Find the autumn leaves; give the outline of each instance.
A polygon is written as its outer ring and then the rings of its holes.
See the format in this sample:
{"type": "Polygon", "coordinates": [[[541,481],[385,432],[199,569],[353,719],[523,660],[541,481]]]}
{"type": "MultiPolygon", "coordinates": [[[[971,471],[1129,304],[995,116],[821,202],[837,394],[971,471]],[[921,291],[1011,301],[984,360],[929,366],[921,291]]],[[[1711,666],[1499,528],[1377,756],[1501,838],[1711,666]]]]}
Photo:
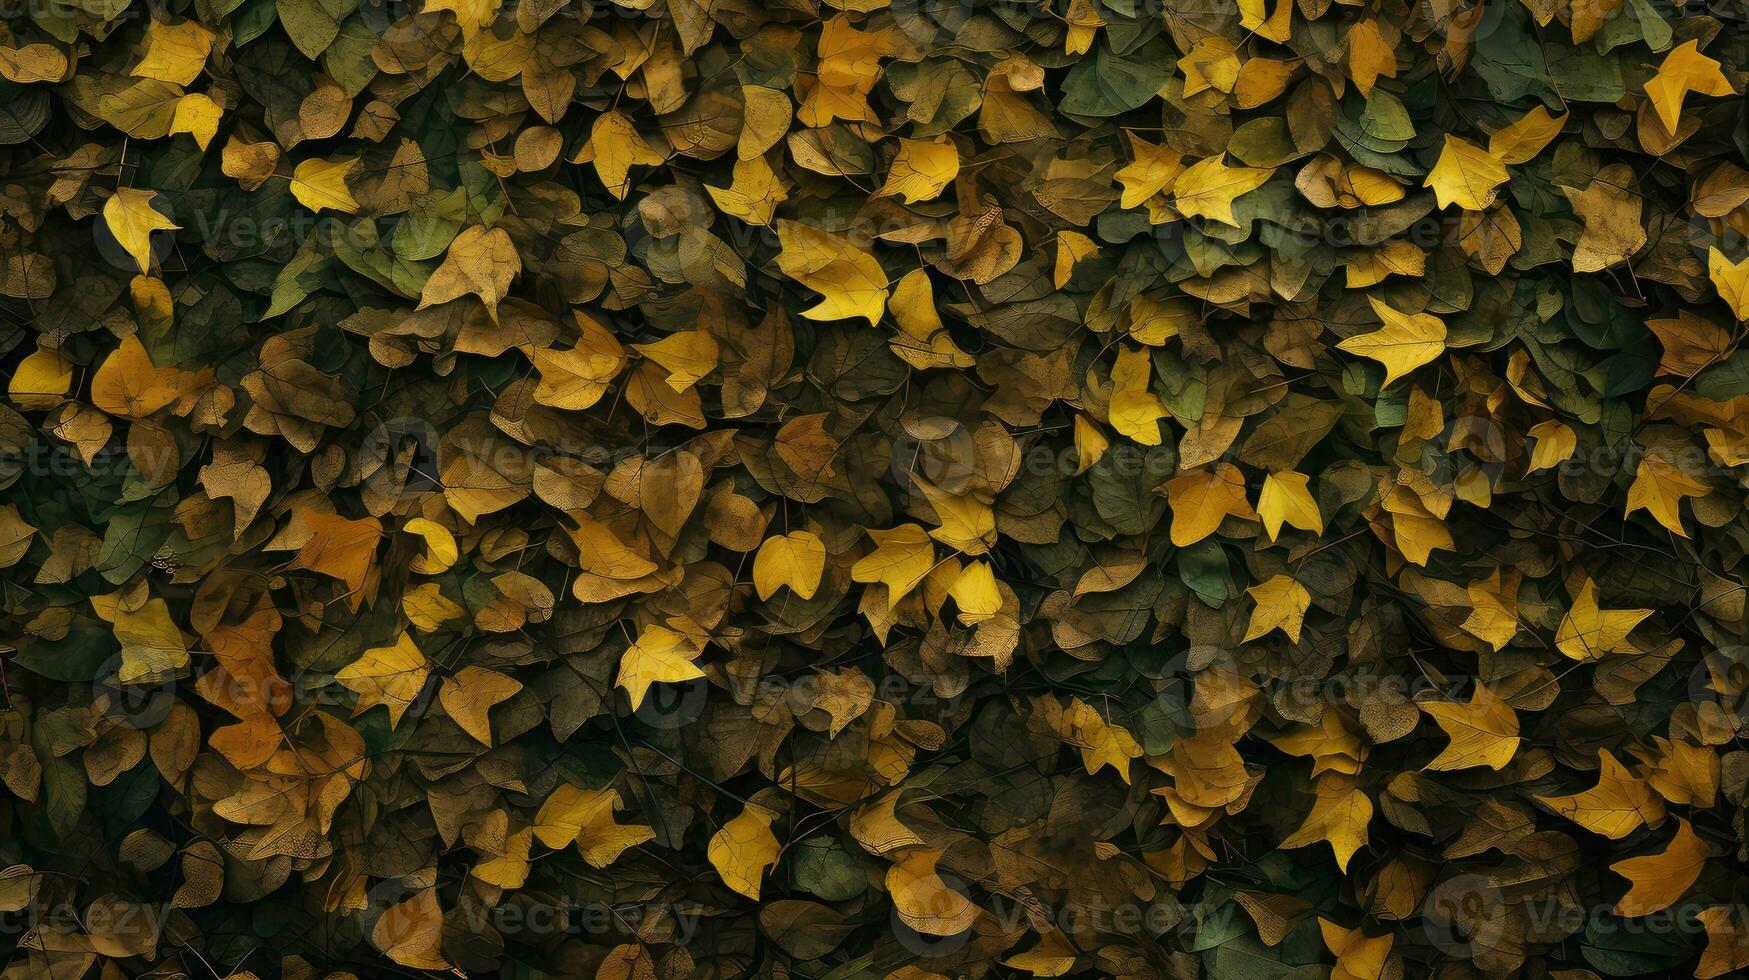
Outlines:
{"type": "Polygon", "coordinates": [[[1722,974],[1749,964],[1749,920],[1722,859],[1741,845],[1745,521],[1740,471],[1749,464],[1749,178],[1738,136],[1745,77],[1736,11],[1625,3],[886,4],[526,3],[259,1],[12,21],[0,48],[12,169],[0,199],[8,406],[0,414],[0,566],[7,574],[0,757],[20,859],[69,871],[8,873],[105,910],[93,883],[151,901],[176,859],[176,940],[145,951],[71,927],[22,952],[43,974],[72,975],[98,945],[143,969],[301,975],[386,960],[407,971],[543,972],[611,980],[675,976],[1270,975],[1722,974]],[[493,917],[544,904],[696,911],[696,935],[652,921],[533,936],[493,917]],[[237,938],[236,920],[320,919],[359,948],[266,949],[237,938]],[[1441,938],[1441,901],[1479,881],[1486,928],[1441,938]],[[1071,915],[1145,906],[1169,914],[1140,928],[1071,915]],[[136,823],[164,830],[164,870],[144,869],[136,823]],[[1658,915],[1688,930],[1636,948],[1633,927],[1658,915]],[[1595,906],[1571,929],[1542,915],[1577,894],[1595,906]]]}

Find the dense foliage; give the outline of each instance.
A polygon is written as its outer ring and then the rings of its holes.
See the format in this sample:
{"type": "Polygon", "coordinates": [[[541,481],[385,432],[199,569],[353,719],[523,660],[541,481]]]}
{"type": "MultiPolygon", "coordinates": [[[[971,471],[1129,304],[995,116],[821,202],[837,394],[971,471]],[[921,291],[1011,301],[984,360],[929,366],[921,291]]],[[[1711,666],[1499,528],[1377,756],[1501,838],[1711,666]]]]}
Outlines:
{"type": "Polygon", "coordinates": [[[483,975],[574,978],[1295,977],[1720,976],[1749,967],[1749,758],[1739,731],[1749,707],[1749,350],[1749,32],[1743,3],[1651,0],[1164,0],[526,0],[19,0],[0,35],[0,901],[11,977],[483,975]]]}

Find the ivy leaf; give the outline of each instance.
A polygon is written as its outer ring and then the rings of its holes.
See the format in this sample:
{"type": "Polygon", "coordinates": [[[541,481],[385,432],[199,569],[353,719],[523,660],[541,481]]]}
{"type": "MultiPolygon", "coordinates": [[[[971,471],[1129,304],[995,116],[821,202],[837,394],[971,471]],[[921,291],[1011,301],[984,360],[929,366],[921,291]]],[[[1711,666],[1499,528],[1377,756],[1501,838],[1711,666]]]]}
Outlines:
{"type": "Polygon", "coordinates": [[[1678,818],[1676,835],[1661,852],[1626,859],[1610,864],[1610,870],[1630,880],[1633,887],[1614,905],[1615,914],[1625,916],[1645,916],[1667,908],[1682,896],[1700,875],[1712,849],[1695,834],[1689,822],[1678,818]]]}
{"type": "Polygon", "coordinates": [[[1420,706],[1452,739],[1444,750],[1423,768],[1430,770],[1448,770],[1484,766],[1497,771],[1505,768],[1516,754],[1519,743],[1519,722],[1512,707],[1500,699],[1484,684],[1477,682],[1468,703],[1424,702],[1420,706]]]}
{"type": "Polygon", "coordinates": [[[725,823],[711,838],[708,849],[709,859],[727,886],[756,901],[760,896],[762,878],[767,868],[776,862],[781,846],[770,828],[775,815],[761,807],[748,804],[739,815],[725,823]]]}
{"type": "Polygon", "coordinates": [[[151,205],[157,192],[120,187],[104,204],[103,216],[110,233],[135,262],[142,273],[149,271],[153,261],[150,239],[152,232],[177,229],[181,227],[151,205]]]}
{"type": "Polygon", "coordinates": [[[1645,83],[1644,89],[1666,131],[1670,133],[1677,133],[1684,97],[1691,93],[1717,97],[1735,94],[1735,89],[1722,73],[1719,62],[1699,52],[1699,41],[1691,39],[1671,50],[1662,62],[1654,76],[1645,83]]]}
{"type": "Polygon", "coordinates": [[[783,273],[822,295],[821,302],[801,314],[816,320],[833,320],[862,317],[872,326],[878,322],[886,308],[887,275],[875,258],[836,234],[794,221],[780,220],[777,227],[782,250],[778,256],[778,264],[783,273]]]}
{"type": "Polygon", "coordinates": [[[753,572],[755,585],[761,600],[769,600],[779,588],[787,586],[802,600],[812,599],[817,592],[825,566],[826,552],[823,542],[812,531],[800,530],[765,539],[755,558],[753,572]]]}
{"type": "Polygon", "coordinates": [[[341,684],[359,695],[354,715],[380,705],[387,708],[391,727],[398,726],[408,708],[418,699],[431,672],[430,664],[408,634],[402,633],[393,645],[368,649],[361,657],[334,675],[341,684]]]}
{"type": "MultiPolygon", "coordinates": [[[[347,158],[331,161],[312,157],[302,161],[297,165],[290,180],[291,194],[302,204],[314,212],[330,209],[348,214],[357,212],[360,206],[353,197],[346,178],[357,167],[357,158],[347,158]]],[[[239,163],[239,168],[246,177],[257,164],[239,163]]]]}
{"type": "Polygon", "coordinates": [[[1441,209],[1454,205],[1470,211],[1485,211],[1495,200],[1499,187],[1507,181],[1508,173],[1502,161],[1488,151],[1460,137],[1447,134],[1439,159],[1422,185],[1433,189],[1441,209]]]}
{"type": "Polygon", "coordinates": [[[634,711],[640,706],[650,685],[654,683],[677,683],[704,677],[703,671],[693,662],[701,650],[692,638],[660,626],[651,625],[644,628],[622,657],[616,685],[627,692],[634,711]]]}
{"type": "Polygon", "coordinates": [[[1447,330],[1443,321],[1429,313],[1404,313],[1369,295],[1368,300],[1374,313],[1385,325],[1379,330],[1347,338],[1338,345],[1343,350],[1378,361],[1386,368],[1385,386],[1389,386],[1404,375],[1432,361],[1444,352],[1447,330]]]}

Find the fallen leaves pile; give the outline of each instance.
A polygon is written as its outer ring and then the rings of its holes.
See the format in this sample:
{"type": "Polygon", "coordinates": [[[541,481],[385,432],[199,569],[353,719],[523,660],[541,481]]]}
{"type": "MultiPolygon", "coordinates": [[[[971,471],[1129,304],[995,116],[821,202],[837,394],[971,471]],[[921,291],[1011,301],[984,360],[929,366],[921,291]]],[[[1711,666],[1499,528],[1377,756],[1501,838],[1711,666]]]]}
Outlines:
{"type": "Polygon", "coordinates": [[[0,868],[7,978],[459,976],[630,978],[1066,976],[1260,978],[1722,976],[1749,968],[1749,596],[1749,350],[1749,16],[1740,3],[1592,0],[957,3],[931,0],[425,0],[97,0],[10,8],[0,38],[0,868]]]}

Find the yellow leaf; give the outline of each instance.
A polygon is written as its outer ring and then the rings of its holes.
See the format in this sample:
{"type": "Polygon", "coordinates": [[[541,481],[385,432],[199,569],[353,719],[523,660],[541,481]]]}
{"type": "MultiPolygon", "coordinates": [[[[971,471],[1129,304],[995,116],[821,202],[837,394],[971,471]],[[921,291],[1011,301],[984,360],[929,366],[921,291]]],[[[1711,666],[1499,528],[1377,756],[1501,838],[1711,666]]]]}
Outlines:
{"type": "Polygon", "coordinates": [[[1703,926],[1707,935],[1707,943],[1693,975],[1698,980],[1709,980],[1749,968],[1749,920],[1745,919],[1741,905],[1726,905],[1707,909],[1696,914],[1696,918],[1703,926]]]}
{"type": "Polygon", "coordinates": [[[1182,474],[1169,480],[1165,487],[1172,516],[1170,538],[1175,546],[1184,547],[1202,540],[1215,532],[1226,517],[1257,518],[1247,500],[1244,479],[1237,467],[1230,463],[1221,462],[1214,469],[1182,474]]]}
{"type": "Polygon", "coordinates": [[[823,296],[822,301],[801,314],[809,319],[834,320],[862,317],[875,326],[885,311],[888,279],[878,260],[840,236],[808,224],[781,219],[777,225],[781,251],[778,257],[779,268],[786,275],[823,296]]]}
{"type": "Polygon", "coordinates": [[[743,85],[741,89],[744,105],[741,130],[737,146],[737,159],[746,160],[760,156],[782,139],[788,130],[792,120],[792,108],[788,95],[781,90],[759,85],[743,85]]]}
{"type": "Polygon", "coordinates": [[[1003,602],[990,562],[980,560],[968,563],[955,578],[949,589],[949,594],[958,608],[958,617],[962,625],[973,626],[994,617],[1001,609],[1003,602]]]}
{"type": "Polygon", "coordinates": [[[1258,500],[1257,511],[1271,540],[1276,540],[1283,524],[1322,535],[1324,525],[1320,510],[1309,489],[1309,477],[1293,470],[1267,474],[1258,500]]]}
{"type": "Polygon", "coordinates": [[[935,198],[958,174],[960,162],[957,144],[949,137],[944,135],[925,140],[899,139],[900,147],[889,169],[886,182],[874,197],[901,195],[907,205],[935,198]]]}
{"type": "Polygon", "coordinates": [[[919,371],[935,368],[968,368],[975,363],[974,359],[958,347],[941,321],[935,305],[931,283],[927,272],[918,268],[901,278],[894,289],[890,303],[890,308],[899,327],[899,335],[888,344],[894,353],[919,371]]]}
{"type": "Polygon", "coordinates": [[[445,597],[437,583],[426,582],[408,591],[402,598],[403,611],[413,625],[422,632],[432,632],[442,627],[444,623],[457,619],[466,613],[465,608],[445,597]]]}
{"type": "Polygon", "coordinates": [[[525,883],[531,866],[529,858],[532,841],[532,829],[524,828],[505,837],[498,849],[487,852],[487,858],[477,863],[470,871],[471,877],[487,884],[506,889],[519,888],[525,883]]]}
{"type": "Polygon", "coordinates": [[[1692,476],[1664,452],[1655,450],[1644,455],[1639,462],[1635,480],[1628,492],[1625,516],[1644,508],[1663,526],[1677,536],[1687,538],[1680,516],[1680,503],[1683,497],[1704,497],[1711,491],[1709,486],[1692,476]]]}
{"type": "Polygon", "coordinates": [[[942,851],[922,848],[907,848],[887,870],[885,883],[896,913],[902,922],[916,932],[932,936],[955,936],[969,929],[979,916],[979,909],[965,896],[941,879],[937,867],[942,851]]]}
{"type": "Polygon", "coordinates": [[[1186,55],[1178,60],[1178,66],[1185,75],[1183,94],[1189,96],[1211,89],[1230,94],[1236,85],[1240,67],[1236,44],[1218,35],[1209,35],[1194,41],[1186,55]]]}
{"type": "Polygon", "coordinates": [[[1360,763],[1367,755],[1360,736],[1335,706],[1325,703],[1317,724],[1292,725],[1285,732],[1269,737],[1276,747],[1290,754],[1310,757],[1313,761],[1312,776],[1317,777],[1320,773],[1333,772],[1354,775],[1360,771],[1360,763]]]}
{"type": "MultiPolygon", "coordinates": [[[[1064,21],[1067,28],[1064,38],[1065,53],[1072,55],[1085,53],[1090,48],[1098,29],[1106,25],[1106,21],[1100,16],[1093,0],[1069,0],[1068,8],[1064,15],[1064,21]]],[[[880,0],[882,6],[885,0],[880,0]]]]}
{"type": "Polygon", "coordinates": [[[491,707],[510,698],[522,689],[522,684],[509,676],[487,668],[471,665],[461,669],[453,677],[445,678],[440,687],[439,699],[449,717],[471,736],[489,748],[493,744],[488,714],[491,707]]]}
{"type": "Polygon", "coordinates": [[[1497,698],[1485,684],[1477,681],[1469,702],[1424,702],[1419,705],[1451,739],[1449,745],[1423,769],[1439,771],[1485,766],[1497,771],[1508,765],[1516,753],[1519,741],[1519,724],[1516,714],[1509,704],[1497,698]]]}
{"type": "Polygon", "coordinates": [[[1369,96],[1378,76],[1397,77],[1397,54],[1381,32],[1376,19],[1369,17],[1355,24],[1347,34],[1347,49],[1349,74],[1362,96],[1369,96]]]}
{"type": "Polygon", "coordinates": [[[1056,247],[1053,271],[1053,282],[1056,288],[1062,289],[1072,277],[1074,268],[1082,261],[1098,254],[1098,246],[1093,240],[1078,232],[1067,230],[1059,231],[1056,237],[1056,247]]]}
{"type": "Polygon", "coordinates": [[[1126,133],[1135,159],[1117,171],[1115,177],[1124,189],[1119,204],[1121,208],[1128,209],[1136,207],[1167,188],[1185,169],[1182,163],[1182,154],[1164,145],[1154,145],[1132,133],[1126,133]]]}
{"type": "Polygon", "coordinates": [[[1201,323],[1196,307],[1184,299],[1159,300],[1148,293],[1140,293],[1130,300],[1128,333],[1131,339],[1150,347],[1163,346],[1166,341],[1201,323]]]}
{"type": "Polygon", "coordinates": [[[146,53],[131,73],[134,77],[149,78],[184,86],[195,80],[203,70],[216,36],[199,23],[189,19],[173,25],[164,21],[153,20],[148,23],[145,38],[146,53]]]}
{"type": "Polygon", "coordinates": [[[1253,109],[1268,104],[1283,94],[1298,69],[1298,60],[1284,60],[1267,57],[1250,57],[1242,63],[1232,94],[1234,103],[1239,109],[1253,109]]]}
{"type": "Polygon", "coordinates": [[[115,637],[121,648],[121,660],[117,676],[121,683],[157,683],[173,679],[190,665],[190,657],[181,632],[172,619],[166,602],[159,598],[149,598],[137,604],[126,601],[124,592],[113,595],[91,597],[92,608],[99,617],[112,624],[115,637]]]}
{"type": "Polygon", "coordinates": [[[1455,204],[1466,210],[1484,211],[1493,204],[1499,188],[1509,177],[1503,163],[1487,151],[1466,140],[1446,134],[1442,153],[1422,185],[1434,189],[1439,207],[1444,208],[1455,204]]]}
{"type": "Polygon", "coordinates": [[[930,536],[956,550],[971,555],[985,554],[996,542],[997,536],[994,510],[991,503],[969,492],[965,494],[952,494],[945,492],[920,476],[913,479],[935,512],[940,526],[930,531],[930,536]]]}
{"type": "MultiPolygon", "coordinates": [[[[1024,952],[1008,956],[1000,962],[1004,965],[1028,971],[1034,977],[1056,977],[1065,975],[1074,968],[1079,954],[1077,949],[1059,927],[1047,925],[1041,932],[1039,942],[1024,952]]],[[[905,980],[924,980],[920,977],[912,977],[905,980]]]]}
{"type": "Polygon", "coordinates": [[[459,550],[454,537],[448,529],[433,521],[423,518],[415,518],[406,522],[402,530],[419,536],[425,541],[425,550],[410,562],[410,570],[421,575],[437,575],[449,569],[459,559],[459,550]]]}
{"type": "Polygon", "coordinates": [[[331,161],[313,157],[300,162],[294,169],[290,182],[290,189],[295,199],[313,212],[319,212],[325,208],[348,214],[357,212],[359,207],[346,182],[346,177],[357,165],[357,157],[331,161]]]}
{"type": "Polygon", "coordinates": [[[1273,175],[1276,168],[1227,167],[1218,155],[1201,160],[1178,175],[1174,182],[1175,205],[1187,217],[1197,216],[1239,227],[1232,210],[1235,198],[1259,187],[1273,175]]]}
{"type": "Polygon", "coordinates": [[[1109,722],[1091,706],[1077,697],[1071,698],[1066,708],[1050,695],[1034,698],[1033,703],[1043,724],[1080,752],[1086,772],[1091,775],[1108,765],[1116,770],[1126,784],[1131,780],[1130,761],[1142,755],[1142,750],[1131,734],[1121,726],[1109,722]]]}
{"type": "Polygon", "coordinates": [[[53,409],[63,401],[71,389],[73,381],[73,365],[54,350],[38,349],[27,356],[17,365],[8,384],[8,396],[19,408],[29,411],[40,411],[53,409]]]}
{"type": "Polygon", "coordinates": [[[584,571],[612,579],[631,580],[639,579],[657,572],[658,566],[647,557],[627,546],[607,526],[585,514],[578,514],[578,528],[571,536],[579,552],[584,571]]]}
{"type": "Polygon", "coordinates": [[[28,551],[32,540],[38,529],[22,518],[15,503],[0,504],[0,568],[10,567],[22,559],[28,551]]]}
{"type": "Polygon", "coordinates": [[[221,170],[225,175],[237,180],[243,189],[253,191],[273,174],[278,164],[281,152],[277,144],[270,141],[255,143],[244,142],[234,134],[228,138],[221,154],[221,170]]]}
{"type": "Polygon", "coordinates": [[[1403,186],[1393,177],[1380,171],[1362,166],[1353,166],[1345,169],[1341,181],[1344,193],[1349,195],[1360,205],[1371,207],[1396,202],[1406,196],[1403,186]]]}
{"type": "Polygon", "coordinates": [[[73,64],[68,55],[55,45],[47,43],[29,43],[16,47],[0,47],[0,77],[20,84],[49,83],[65,82],[71,78],[73,64]]]}
{"type": "Polygon", "coordinates": [[[627,362],[625,352],[613,334],[593,319],[578,311],[574,314],[581,332],[574,348],[567,350],[539,349],[531,352],[530,357],[540,376],[533,398],[541,404],[556,408],[578,411],[591,407],[606,393],[609,384],[627,362]]]}
{"type": "Polygon", "coordinates": [[[627,691],[633,712],[640,707],[650,684],[658,682],[677,683],[704,677],[704,673],[693,661],[701,651],[700,645],[691,637],[654,624],[645,627],[622,657],[615,685],[627,691]]]}
{"type": "Polygon", "coordinates": [[[853,27],[849,15],[832,17],[823,25],[817,48],[819,62],[811,85],[807,85],[797,117],[806,127],[817,128],[829,126],[836,117],[876,123],[879,118],[866,103],[866,96],[881,77],[880,59],[892,53],[894,29],[889,27],[873,31],[859,31],[853,27]]]}
{"type": "Polygon", "coordinates": [[[1278,574],[1246,591],[1256,603],[1243,642],[1251,642],[1278,628],[1294,643],[1299,643],[1304,616],[1310,606],[1310,593],[1304,586],[1288,575],[1278,574]]]}
{"type": "Polygon", "coordinates": [[[1275,0],[1275,11],[1268,12],[1268,0],[1237,0],[1241,27],[1248,32],[1254,32],[1258,36],[1277,43],[1285,43],[1291,39],[1291,18],[1294,8],[1294,0],[1275,0]]]}
{"type": "Polygon", "coordinates": [[[1318,922],[1324,942],[1337,961],[1327,980],[1377,980],[1387,975],[1386,966],[1395,937],[1390,933],[1372,937],[1365,936],[1360,928],[1348,929],[1320,916],[1318,922]]]}
{"type": "Polygon", "coordinates": [[[404,631],[393,646],[368,649],[355,661],[339,671],[335,676],[341,684],[360,696],[353,712],[355,716],[377,705],[385,706],[388,710],[392,729],[396,727],[407,709],[417,700],[430,674],[430,663],[404,631]]]}
{"type": "Polygon", "coordinates": [[[1556,635],[1557,649],[1570,658],[1581,661],[1596,660],[1608,654],[1635,650],[1627,637],[1636,626],[1652,614],[1651,609],[1602,610],[1597,603],[1595,583],[1587,576],[1581,584],[1572,606],[1559,624],[1556,635]]]}
{"type": "Polygon", "coordinates": [[[183,394],[192,376],[173,368],[158,368],[153,365],[147,352],[136,335],[123,339],[117,349],[108,355],[92,379],[91,400],[93,405],[108,415],[125,418],[144,419],[175,401],[183,394]]]}
{"type": "Polygon", "coordinates": [[[1316,797],[1311,811],[1299,829],[1280,843],[1282,848],[1298,848],[1326,840],[1331,846],[1339,867],[1344,873],[1353,854],[1368,841],[1368,828],[1373,812],[1371,800],[1355,783],[1354,777],[1342,773],[1326,772],[1318,777],[1314,787],[1316,797]]]}
{"type": "Polygon", "coordinates": [[[1729,260],[1715,247],[1708,246],[1708,272],[1719,296],[1730,308],[1739,322],[1749,319],[1749,257],[1735,264],[1729,260]]]}
{"type": "Polygon", "coordinates": [[[444,919],[434,888],[428,888],[384,910],[372,928],[371,942],[390,959],[401,966],[421,970],[449,970],[451,966],[441,953],[444,919]]]}
{"type": "Polygon", "coordinates": [[[769,224],[777,206],[789,198],[786,185],[774,172],[763,156],[757,156],[739,161],[733,167],[731,184],[727,189],[707,185],[705,189],[722,212],[752,225],[765,226],[769,224]]]}
{"type": "Polygon", "coordinates": [[[819,536],[808,530],[797,530],[784,535],[768,538],[762,544],[755,558],[753,572],[755,587],[761,600],[768,600],[780,587],[787,586],[802,600],[811,600],[815,594],[822,577],[826,556],[825,547],[819,536]]]}
{"type": "Polygon", "coordinates": [[[629,119],[617,110],[610,110],[597,117],[592,124],[590,138],[572,163],[592,162],[603,185],[616,199],[624,200],[630,188],[629,174],[631,166],[652,166],[662,164],[666,158],[643,138],[629,119]]]}
{"type": "Polygon", "coordinates": [[[632,345],[635,350],[668,370],[667,385],[677,392],[684,392],[718,366],[719,348],[716,338],[710,333],[700,330],[677,331],[654,343],[632,345]]]}
{"type": "Polygon", "coordinates": [[[1396,546],[1411,563],[1425,567],[1433,550],[1454,550],[1454,542],[1443,520],[1443,511],[1437,514],[1430,510],[1427,502],[1418,494],[1404,486],[1397,486],[1381,500],[1381,507],[1391,515],[1391,528],[1396,546]]]}
{"type": "Polygon", "coordinates": [[[1694,833],[1690,822],[1679,818],[1676,834],[1662,852],[1629,858],[1610,864],[1611,870],[1633,882],[1630,890],[1617,901],[1613,911],[1620,916],[1643,916],[1663,910],[1679,899],[1699,877],[1711,855],[1711,848],[1694,833]]]}
{"type": "Polygon", "coordinates": [[[1690,39],[1674,49],[1667,55],[1654,76],[1645,83],[1644,89],[1667,132],[1676,134],[1679,123],[1683,100],[1689,92],[1718,97],[1735,94],[1735,90],[1722,72],[1719,62],[1699,52],[1697,39],[1690,39]]]}
{"type": "Polygon", "coordinates": [[[1556,420],[1548,420],[1533,426],[1527,434],[1536,441],[1526,474],[1555,466],[1571,457],[1577,446],[1576,435],[1571,428],[1556,420]]]}
{"type": "Polygon", "coordinates": [[[1641,221],[1642,199],[1632,186],[1637,177],[1627,165],[1612,164],[1599,170],[1583,190],[1566,187],[1560,188],[1574,213],[1580,217],[1584,227],[1575,247],[1572,266],[1576,272],[1597,272],[1626,261],[1646,243],[1647,235],[1641,221]]]}
{"type": "Polygon", "coordinates": [[[1688,310],[1679,310],[1675,318],[1647,319],[1646,326],[1656,334],[1663,349],[1659,367],[1661,373],[1683,377],[1690,377],[1729,355],[1733,347],[1730,335],[1715,323],[1688,310]]]}
{"type": "Polygon", "coordinates": [[[1414,243],[1399,239],[1388,241],[1376,248],[1354,250],[1341,260],[1347,267],[1345,285],[1349,288],[1362,288],[1376,284],[1393,275],[1417,278],[1424,276],[1426,255],[1414,243]]]}
{"type": "Polygon", "coordinates": [[[1109,446],[1109,440],[1092,421],[1083,415],[1076,413],[1074,435],[1077,457],[1076,475],[1083,473],[1098,462],[1109,446]]]}
{"type": "Polygon", "coordinates": [[[306,569],[343,581],[354,598],[360,601],[382,534],[381,522],[369,517],[353,520],[331,514],[324,514],[307,508],[300,512],[311,534],[289,565],[289,570],[306,569]]]}
{"type": "Polygon", "coordinates": [[[522,268],[520,256],[506,231],[501,227],[488,230],[480,226],[472,226],[462,231],[450,244],[445,259],[424,285],[418,309],[439,305],[470,294],[478,295],[495,323],[499,304],[507,295],[510,283],[522,268]]]}
{"type": "Polygon", "coordinates": [[[1538,795],[1535,799],[1551,808],[1554,812],[1595,833],[1611,839],[1620,839],[1642,826],[1655,826],[1664,819],[1665,811],[1663,800],[1652,792],[1645,782],[1630,771],[1606,750],[1599,750],[1600,768],[1598,784],[1592,789],[1568,796],[1551,797],[1538,795]]]}
{"type": "Polygon", "coordinates": [[[1470,583],[1467,590],[1473,608],[1469,616],[1461,625],[1462,629],[1487,642],[1497,651],[1505,647],[1517,633],[1518,588],[1521,577],[1520,573],[1496,568],[1488,578],[1470,583]]]}
{"type": "Polygon", "coordinates": [[[1385,387],[1404,375],[1432,361],[1445,351],[1446,326],[1438,317],[1427,313],[1407,314],[1394,309],[1375,297],[1368,296],[1369,303],[1384,325],[1380,330],[1347,338],[1337,345],[1342,350],[1378,361],[1386,368],[1385,387]]]}
{"type": "Polygon", "coordinates": [[[427,11],[448,11],[452,13],[464,39],[472,39],[485,27],[495,21],[502,0],[426,0],[423,9],[427,11]]]}
{"type": "Polygon", "coordinates": [[[853,581],[864,583],[883,583],[886,587],[889,610],[928,576],[935,564],[933,548],[929,537],[919,525],[908,523],[889,530],[869,529],[868,533],[876,544],[876,550],[858,560],[850,570],[853,581]]]}
{"type": "Polygon", "coordinates": [[[103,216],[108,229],[125,251],[135,260],[141,272],[148,272],[152,261],[150,234],[155,231],[178,229],[182,227],[151,206],[157,192],[119,187],[103,206],[103,216]]]}
{"type": "Polygon", "coordinates": [[[776,814],[757,805],[747,804],[740,814],[723,824],[708,842],[707,855],[726,886],[756,902],[760,896],[762,879],[767,869],[775,863],[780,851],[780,844],[770,828],[776,814]]]}
{"type": "Polygon", "coordinates": [[[1162,442],[1159,422],[1167,413],[1163,404],[1150,388],[1152,360],[1148,350],[1119,347],[1115,364],[1111,370],[1112,392],[1110,400],[1108,420],[1114,429],[1141,445],[1156,446],[1162,442]]]}
{"type": "Polygon", "coordinates": [[[628,848],[655,839],[653,829],[645,825],[616,823],[613,812],[622,805],[617,791],[611,787],[586,789],[562,783],[544,802],[537,813],[533,830],[536,837],[548,848],[561,848],[575,841],[584,859],[594,868],[608,867],[628,848]]]}
{"type": "Polygon", "coordinates": [[[1560,133],[1567,118],[1566,114],[1553,118],[1544,106],[1538,105],[1510,124],[1491,134],[1487,153],[1507,165],[1519,165],[1531,161],[1560,133]]]}
{"type": "Polygon", "coordinates": [[[204,93],[189,93],[178,99],[170,127],[169,133],[185,133],[193,136],[201,150],[206,150],[215,136],[223,113],[222,108],[204,93]]]}

